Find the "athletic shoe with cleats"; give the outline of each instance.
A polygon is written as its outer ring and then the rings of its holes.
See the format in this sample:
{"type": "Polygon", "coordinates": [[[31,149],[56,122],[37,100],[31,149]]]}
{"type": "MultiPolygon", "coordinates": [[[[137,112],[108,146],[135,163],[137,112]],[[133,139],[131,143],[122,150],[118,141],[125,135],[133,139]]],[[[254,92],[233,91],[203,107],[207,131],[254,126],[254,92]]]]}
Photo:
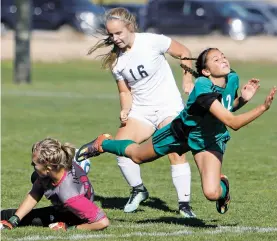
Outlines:
{"type": "Polygon", "coordinates": [[[185,218],[196,218],[196,216],[192,210],[192,208],[188,205],[181,205],[179,208],[180,215],[185,218]]]}
{"type": "Polygon", "coordinates": [[[87,174],[89,173],[91,165],[91,163],[89,159],[85,159],[82,161],[78,162],[77,163],[76,158],[77,160],[76,155],[79,150],[80,149],[76,149],[75,152],[76,153],[74,158],[73,161],[79,165],[85,172],[87,174]]]}
{"type": "Polygon", "coordinates": [[[130,198],[129,199],[127,203],[124,208],[124,212],[127,213],[134,212],[138,208],[140,203],[148,199],[149,195],[148,191],[145,189],[146,190],[141,190],[133,188],[131,192],[130,198]]]}
{"type": "Polygon", "coordinates": [[[229,186],[229,182],[227,176],[226,176],[222,174],[221,175],[221,181],[223,181],[226,186],[227,190],[225,191],[227,192],[225,198],[222,198],[216,201],[216,208],[219,213],[222,214],[226,213],[228,210],[231,198],[230,199],[229,186]]]}
{"type": "Polygon", "coordinates": [[[112,136],[109,134],[103,134],[99,136],[94,140],[88,143],[83,145],[78,151],[76,154],[76,161],[79,162],[83,161],[91,157],[97,156],[104,152],[102,148],[102,142],[105,140],[112,139],[112,136]]]}

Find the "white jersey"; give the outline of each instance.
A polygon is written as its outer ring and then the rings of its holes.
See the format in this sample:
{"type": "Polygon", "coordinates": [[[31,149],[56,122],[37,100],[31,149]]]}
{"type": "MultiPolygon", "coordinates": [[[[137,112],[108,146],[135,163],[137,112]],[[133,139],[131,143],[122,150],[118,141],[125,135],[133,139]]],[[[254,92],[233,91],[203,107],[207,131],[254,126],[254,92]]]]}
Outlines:
{"type": "Polygon", "coordinates": [[[112,71],[114,76],[117,81],[127,81],[128,85],[131,89],[131,93],[133,98],[132,108],[136,106],[147,106],[158,107],[163,106],[178,105],[182,104],[182,99],[170,67],[164,55],[171,43],[171,39],[163,35],[160,35],[148,33],[136,33],[134,42],[132,47],[130,50],[120,54],[118,58],[117,62],[112,71]]]}

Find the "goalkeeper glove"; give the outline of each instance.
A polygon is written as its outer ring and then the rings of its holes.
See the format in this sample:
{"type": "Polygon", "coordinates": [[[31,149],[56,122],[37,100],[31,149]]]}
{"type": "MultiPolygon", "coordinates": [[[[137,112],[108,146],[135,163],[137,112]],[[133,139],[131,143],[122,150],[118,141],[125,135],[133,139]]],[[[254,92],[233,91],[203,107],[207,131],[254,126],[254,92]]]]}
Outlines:
{"type": "Polygon", "coordinates": [[[1,220],[0,223],[1,224],[0,227],[1,231],[3,229],[8,229],[10,230],[17,227],[19,224],[20,220],[18,216],[17,215],[13,215],[8,221],[6,220],[1,220]]]}
{"type": "Polygon", "coordinates": [[[74,229],[77,227],[75,226],[68,226],[66,223],[62,222],[57,222],[55,223],[49,224],[49,228],[56,231],[59,230],[67,231],[68,230],[74,229]]]}

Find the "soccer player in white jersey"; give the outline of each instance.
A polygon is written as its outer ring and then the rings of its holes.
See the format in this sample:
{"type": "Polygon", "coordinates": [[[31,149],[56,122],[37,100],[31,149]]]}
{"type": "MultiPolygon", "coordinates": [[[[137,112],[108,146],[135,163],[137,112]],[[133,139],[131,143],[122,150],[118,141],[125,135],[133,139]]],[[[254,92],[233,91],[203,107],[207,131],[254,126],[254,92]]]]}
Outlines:
{"type": "MultiPolygon", "coordinates": [[[[166,125],[174,119],[184,107],[181,95],[178,89],[171,69],[165,57],[165,52],[176,58],[180,59],[182,63],[190,67],[192,66],[191,60],[181,59],[192,56],[190,51],[182,44],[166,36],[147,33],[138,33],[135,17],[127,10],[123,8],[114,8],[109,11],[106,16],[106,30],[108,37],[99,42],[90,49],[89,54],[102,47],[112,46],[111,50],[108,54],[104,55],[102,62],[104,68],[109,68],[113,73],[119,92],[121,108],[120,115],[121,125],[114,139],[130,139],[138,143],[145,141],[152,135],[154,131],[166,125]]],[[[196,217],[192,211],[190,205],[191,172],[189,164],[184,157],[174,153],[169,155],[173,183],[177,191],[180,214],[184,217],[196,217]]],[[[147,190],[143,184],[139,166],[126,157],[117,157],[118,163],[122,173],[128,183],[132,188],[130,197],[124,208],[125,213],[132,212],[136,210],[141,202],[147,199],[149,195],[147,190]]],[[[184,71],[183,76],[183,89],[187,94],[193,89],[192,76],[184,71]]]]}

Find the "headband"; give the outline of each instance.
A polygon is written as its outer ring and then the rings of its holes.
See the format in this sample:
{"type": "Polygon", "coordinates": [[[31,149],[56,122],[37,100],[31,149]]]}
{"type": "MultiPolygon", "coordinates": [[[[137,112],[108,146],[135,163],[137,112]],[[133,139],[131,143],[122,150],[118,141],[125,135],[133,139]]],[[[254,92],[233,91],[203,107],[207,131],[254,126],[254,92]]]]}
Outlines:
{"type": "Polygon", "coordinates": [[[122,21],[132,23],[130,21],[119,16],[113,15],[111,15],[106,18],[108,19],[112,19],[121,20],[122,21]]]}

